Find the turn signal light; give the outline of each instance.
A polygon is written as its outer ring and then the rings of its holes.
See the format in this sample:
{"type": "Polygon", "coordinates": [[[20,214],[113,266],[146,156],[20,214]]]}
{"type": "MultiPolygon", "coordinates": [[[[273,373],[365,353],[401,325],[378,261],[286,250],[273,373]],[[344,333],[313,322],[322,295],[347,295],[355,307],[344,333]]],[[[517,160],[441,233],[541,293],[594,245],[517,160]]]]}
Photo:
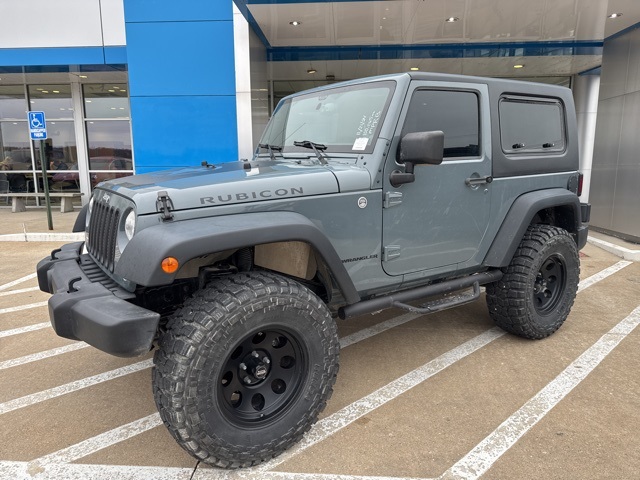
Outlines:
{"type": "Polygon", "coordinates": [[[178,270],[179,266],[179,263],[177,259],[173,257],[167,257],[162,261],[161,265],[162,269],[165,273],[171,274],[174,273],[178,270]]]}

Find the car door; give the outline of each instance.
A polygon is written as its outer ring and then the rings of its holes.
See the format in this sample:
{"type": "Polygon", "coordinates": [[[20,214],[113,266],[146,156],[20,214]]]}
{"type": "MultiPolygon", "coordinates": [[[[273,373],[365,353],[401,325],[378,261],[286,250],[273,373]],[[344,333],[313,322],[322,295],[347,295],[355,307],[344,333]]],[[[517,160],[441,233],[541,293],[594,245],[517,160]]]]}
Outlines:
{"type": "Polygon", "coordinates": [[[444,267],[449,270],[473,257],[487,230],[491,198],[491,144],[489,123],[490,119],[487,85],[481,84],[452,83],[416,81],[411,84],[384,170],[383,249],[383,268],[389,275],[399,275],[444,267]],[[441,165],[415,165],[415,181],[396,188],[390,184],[389,177],[393,171],[403,171],[404,167],[395,161],[401,136],[411,132],[437,130],[444,131],[444,159],[441,165]]]}

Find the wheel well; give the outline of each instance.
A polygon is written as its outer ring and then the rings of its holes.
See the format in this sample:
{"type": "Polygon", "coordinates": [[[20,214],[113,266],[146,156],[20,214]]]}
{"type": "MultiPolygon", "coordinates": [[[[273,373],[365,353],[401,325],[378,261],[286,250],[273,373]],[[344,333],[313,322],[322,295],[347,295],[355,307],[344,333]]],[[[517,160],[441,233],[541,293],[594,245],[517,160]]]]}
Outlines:
{"type": "Polygon", "coordinates": [[[540,224],[555,226],[562,228],[570,233],[576,234],[577,230],[577,221],[574,210],[571,205],[562,205],[548,208],[541,210],[535,214],[529,225],[540,224]]]}

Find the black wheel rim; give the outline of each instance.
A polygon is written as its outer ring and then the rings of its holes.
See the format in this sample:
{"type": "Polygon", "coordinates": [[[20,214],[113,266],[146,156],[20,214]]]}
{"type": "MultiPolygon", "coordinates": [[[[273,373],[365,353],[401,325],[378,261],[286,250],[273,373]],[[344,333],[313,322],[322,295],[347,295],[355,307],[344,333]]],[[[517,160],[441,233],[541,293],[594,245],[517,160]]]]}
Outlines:
{"type": "Polygon", "coordinates": [[[538,271],[534,284],[533,299],[535,308],[538,313],[542,315],[547,315],[554,311],[560,300],[565,289],[566,281],[566,268],[565,263],[562,257],[558,255],[552,255],[545,260],[538,271]]]}
{"type": "Polygon", "coordinates": [[[280,415],[296,400],[307,371],[306,353],[296,335],[288,329],[278,327],[258,330],[253,332],[240,341],[229,356],[218,378],[216,392],[224,414],[229,421],[243,427],[260,426],[280,415]]]}

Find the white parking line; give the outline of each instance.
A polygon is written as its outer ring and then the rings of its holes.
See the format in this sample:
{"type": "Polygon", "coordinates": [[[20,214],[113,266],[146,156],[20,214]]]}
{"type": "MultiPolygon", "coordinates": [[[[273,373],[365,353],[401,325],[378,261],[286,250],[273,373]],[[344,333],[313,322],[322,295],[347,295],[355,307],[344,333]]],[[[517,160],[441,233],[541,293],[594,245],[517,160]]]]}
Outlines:
{"type": "Polygon", "coordinates": [[[13,281],[0,286],[0,291],[5,290],[15,285],[22,283],[31,279],[35,278],[37,276],[36,272],[28,275],[13,281]]]}
{"type": "Polygon", "coordinates": [[[628,266],[634,262],[626,261],[620,261],[613,265],[595,274],[580,282],[578,289],[578,293],[579,292],[602,280],[628,266]]]}
{"type": "Polygon", "coordinates": [[[0,292],[0,297],[5,296],[17,294],[30,292],[35,291],[40,291],[39,287],[31,287],[29,288],[21,289],[17,290],[13,290],[5,292],[0,292]]]}
{"type": "Polygon", "coordinates": [[[469,480],[478,478],[482,475],[509,449],[597,367],[619,343],[631,333],[640,323],[640,306],[614,327],[574,361],[551,382],[532,398],[459,461],[443,474],[440,478],[463,478],[469,480]]]}
{"type": "Polygon", "coordinates": [[[41,323],[27,326],[8,330],[0,331],[0,338],[11,336],[43,329],[51,326],[51,322],[43,322],[41,323]]]}
{"type": "Polygon", "coordinates": [[[124,441],[134,436],[158,426],[162,425],[162,421],[158,412],[148,416],[111,430],[83,441],[71,446],[42,457],[31,463],[40,465],[51,463],[68,463],[96,452],[114,444],[124,441]]]}
{"type": "Polygon", "coordinates": [[[49,480],[53,479],[76,480],[83,480],[87,479],[98,480],[191,480],[195,468],[155,467],[139,467],[112,465],[87,465],[65,464],[48,464],[39,468],[28,462],[0,461],[0,478],[15,480],[49,480]]]}
{"type": "Polygon", "coordinates": [[[49,303],[46,301],[42,301],[44,302],[41,302],[30,304],[0,309],[0,314],[8,313],[25,310],[40,307],[45,306],[49,303]]]}
{"type": "Polygon", "coordinates": [[[89,345],[83,342],[77,342],[65,346],[56,348],[17,358],[0,362],[0,370],[22,365],[70,352],[85,348],[87,348],[89,345]]]}
{"type": "Polygon", "coordinates": [[[0,404],[0,415],[41,402],[66,394],[73,392],[110,380],[129,374],[148,368],[152,366],[152,359],[143,361],[93,376],[82,379],[43,391],[22,397],[0,404]]]}

